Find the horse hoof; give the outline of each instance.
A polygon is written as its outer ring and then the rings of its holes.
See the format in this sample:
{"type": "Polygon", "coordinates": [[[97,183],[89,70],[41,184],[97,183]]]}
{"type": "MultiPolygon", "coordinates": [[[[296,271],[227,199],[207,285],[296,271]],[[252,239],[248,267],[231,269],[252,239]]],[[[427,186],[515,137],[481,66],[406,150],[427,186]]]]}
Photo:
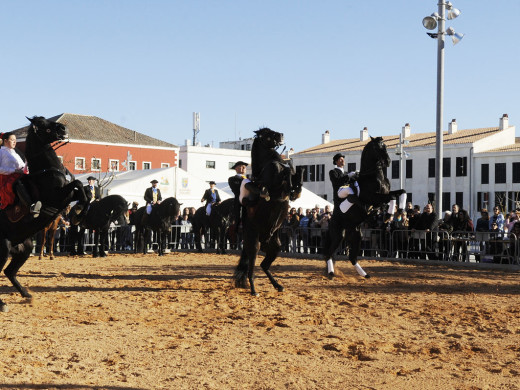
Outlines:
{"type": "Polygon", "coordinates": [[[278,286],[280,287],[277,287],[278,292],[284,292],[284,287],[282,286],[278,286]]]}
{"type": "Polygon", "coordinates": [[[106,253],[102,253],[101,255],[100,253],[100,257],[104,258],[108,256],[107,255],[106,253]]]}
{"type": "Polygon", "coordinates": [[[367,279],[371,278],[372,277],[368,274],[366,274],[364,278],[367,279]]]}
{"type": "Polygon", "coordinates": [[[327,274],[329,280],[333,280],[335,275],[334,274],[333,272],[329,272],[328,275],[327,274]]]}
{"type": "Polygon", "coordinates": [[[92,256],[93,258],[97,258],[98,256],[98,254],[93,254],[92,256]]]}
{"type": "Polygon", "coordinates": [[[0,306],[0,312],[4,312],[5,313],[9,312],[9,309],[7,305],[2,303],[0,306]]]}

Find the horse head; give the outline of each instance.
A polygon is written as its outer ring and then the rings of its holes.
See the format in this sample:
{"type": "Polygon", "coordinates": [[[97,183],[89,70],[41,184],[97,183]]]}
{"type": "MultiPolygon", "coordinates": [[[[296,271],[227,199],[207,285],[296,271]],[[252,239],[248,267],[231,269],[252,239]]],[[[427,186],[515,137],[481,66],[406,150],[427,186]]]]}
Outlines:
{"type": "Polygon", "coordinates": [[[32,123],[29,127],[28,134],[34,134],[40,140],[42,144],[50,144],[56,141],[62,141],[68,139],[68,132],[66,128],[63,124],[46,119],[40,116],[35,116],[32,118],[26,118],[32,123]]]}
{"type": "Polygon", "coordinates": [[[390,166],[391,160],[382,137],[377,137],[375,138],[371,137],[371,141],[365,146],[362,152],[361,159],[361,168],[360,166],[361,173],[379,168],[386,168],[390,166]]]}
{"type": "Polygon", "coordinates": [[[176,198],[172,197],[170,197],[166,199],[159,205],[161,209],[160,214],[166,216],[176,218],[178,217],[180,211],[180,207],[181,205],[176,198]]]}
{"type": "Polygon", "coordinates": [[[277,132],[268,128],[262,128],[255,131],[256,136],[255,137],[260,140],[262,144],[266,147],[270,149],[274,149],[278,147],[284,143],[284,137],[283,133],[277,132]]]}

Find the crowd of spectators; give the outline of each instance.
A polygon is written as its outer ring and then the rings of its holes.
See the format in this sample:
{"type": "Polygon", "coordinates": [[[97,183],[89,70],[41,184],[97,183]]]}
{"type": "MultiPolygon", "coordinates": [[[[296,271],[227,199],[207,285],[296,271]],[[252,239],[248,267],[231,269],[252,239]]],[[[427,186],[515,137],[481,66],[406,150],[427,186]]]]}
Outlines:
{"type": "MultiPolygon", "coordinates": [[[[377,211],[370,214],[366,222],[361,226],[362,234],[362,255],[369,257],[390,257],[437,260],[464,261],[468,259],[471,244],[479,250],[472,252],[476,261],[489,261],[500,262],[504,256],[516,256],[517,239],[520,235],[520,208],[504,216],[499,206],[493,207],[492,214],[483,208],[475,224],[472,220],[467,211],[455,204],[440,217],[430,203],[422,207],[408,203],[405,209],[397,209],[390,215],[377,211]]],[[[327,205],[324,209],[317,206],[311,209],[290,208],[279,232],[282,252],[306,254],[321,254],[332,211],[327,205]]],[[[191,229],[191,220],[196,210],[194,207],[185,207],[172,228],[170,247],[174,249],[194,250],[194,235],[191,229]]],[[[139,207],[135,202],[126,214],[111,226],[109,249],[113,251],[124,251],[133,249],[133,230],[130,224],[130,215],[139,207]]],[[[56,234],[55,251],[68,252],[67,232],[70,226],[65,216],[56,234]]],[[[240,249],[240,245],[230,237],[230,243],[233,249],[240,249]]],[[[41,236],[37,236],[37,244],[41,241],[41,236]]]]}

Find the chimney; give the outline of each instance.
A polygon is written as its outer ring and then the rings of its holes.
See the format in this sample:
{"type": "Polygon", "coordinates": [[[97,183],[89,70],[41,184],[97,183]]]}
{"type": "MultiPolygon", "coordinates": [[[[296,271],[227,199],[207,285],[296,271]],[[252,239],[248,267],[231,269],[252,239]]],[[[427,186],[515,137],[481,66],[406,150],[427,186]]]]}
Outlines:
{"type": "Polygon", "coordinates": [[[403,140],[409,137],[410,137],[411,133],[410,124],[408,123],[406,123],[404,127],[402,129],[402,138],[403,140]]]}
{"type": "Polygon", "coordinates": [[[330,134],[329,130],[326,130],[324,134],[322,134],[322,144],[326,144],[330,142],[330,134]]]}
{"type": "Polygon", "coordinates": [[[368,135],[368,131],[367,127],[364,127],[362,131],[360,131],[360,141],[364,141],[368,140],[369,136],[368,135]]]}
{"type": "Polygon", "coordinates": [[[453,134],[457,132],[457,124],[456,119],[452,119],[448,126],[448,134],[453,134]]]}
{"type": "Polygon", "coordinates": [[[500,118],[499,123],[499,130],[504,130],[508,128],[509,127],[508,114],[503,114],[502,118],[500,118]]]}

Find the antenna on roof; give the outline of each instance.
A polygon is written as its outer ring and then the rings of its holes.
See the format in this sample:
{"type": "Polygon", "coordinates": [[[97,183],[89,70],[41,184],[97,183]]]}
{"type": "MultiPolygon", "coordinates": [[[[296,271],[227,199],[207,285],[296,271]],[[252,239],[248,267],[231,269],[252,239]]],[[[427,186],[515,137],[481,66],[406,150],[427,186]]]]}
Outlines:
{"type": "Polygon", "coordinates": [[[200,131],[200,114],[195,112],[193,112],[193,146],[196,146],[197,144],[197,135],[200,131]]]}

